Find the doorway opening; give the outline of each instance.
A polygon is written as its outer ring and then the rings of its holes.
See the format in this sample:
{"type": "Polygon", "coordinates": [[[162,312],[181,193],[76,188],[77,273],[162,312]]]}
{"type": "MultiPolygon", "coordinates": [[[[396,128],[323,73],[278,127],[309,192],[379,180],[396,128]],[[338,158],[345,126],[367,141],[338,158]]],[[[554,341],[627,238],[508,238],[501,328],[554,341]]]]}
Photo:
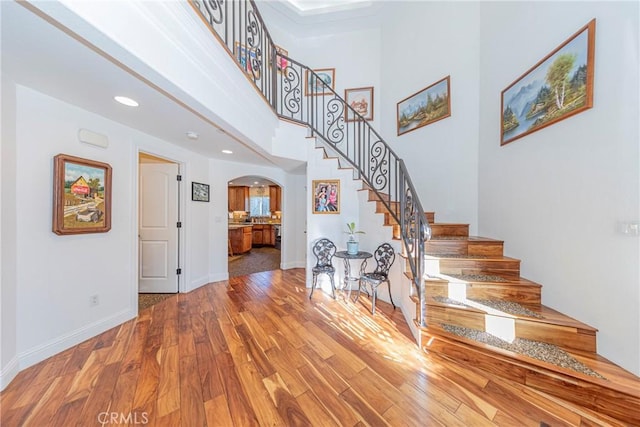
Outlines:
{"type": "Polygon", "coordinates": [[[280,269],[282,240],[282,224],[284,220],[282,216],[282,187],[276,183],[266,178],[258,176],[241,176],[228,182],[228,211],[229,215],[228,240],[228,270],[230,278],[264,271],[268,271],[280,269]]]}
{"type": "Polygon", "coordinates": [[[139,152],[138,227],[138,274],[139,310],[154,304],[179,291],[180,269],[180,187],[179,183],[180,167],[178,163],[149,154],[139,152]]]}

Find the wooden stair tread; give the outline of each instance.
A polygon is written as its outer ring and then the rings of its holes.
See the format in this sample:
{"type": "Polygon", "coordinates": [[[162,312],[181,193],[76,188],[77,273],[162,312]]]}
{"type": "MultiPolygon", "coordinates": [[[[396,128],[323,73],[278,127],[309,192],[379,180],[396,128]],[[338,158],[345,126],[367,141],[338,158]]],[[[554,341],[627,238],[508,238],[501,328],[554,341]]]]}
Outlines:
{"type": "Polygon", "coordinates": [[[428,242],[441,241],[443,242],[448,241],[460,241],[481,242],[504,242],[501,240],[484,237],[478,236],[448,236],[444,235],[442,236],[433,236],[428,242]]]}
{"type": "Polygon", "coordinates": [[[535,317],[522,314],[503,312],[497,309],[493,309],[487,305],[487,310],[477,306],[461,305],[438,301],[431,297],[427,297],[427,304],[437,306],[446,307],[449,309],[467,311],[493,315],[493,316],[525,320],[530,322],[543,323],[562,326],[566,326],[593,333],[597,332],[597,329],[593,327],[561,313],[553,309],[543,305],[519,304],[526,309],[543,317],[535,317]]]}
{"type": "Polygon", "coordinates": [[[458,278],[445,274],[441,274],[437,276],[425,276],[425,281],[440,282],[444,285],[450,283],[467,283],[476,285],[488,284],[510,286],[533,286],[541,288],[542,285],[522,277],[517,279],[501,278],[503,280],[481,280],[483,276],[487,278],[492,278],[488,275],[473,275],[477,277],[471,278],[458,278]]]}
{"type": "Polygon", "coordinates": [[[534,367],[546,372],[562,375],[571,385],[576,383],[570,379],[576,379],[629,395],[640,402],[640,380],[632,374],[612,363],[606,359],[594,353],[587,353],[563,348],[561,349],[586,366],[604,377],[604,379],[550,363],[527,355],[518,353],[451,333],[437,325],[430,325],[426,327],[419,327],[422,333],[434,334],[459,343],[463,345],[477,348],[494,354],[497,360],[511,359],[509,363],[523,366],[534,367]]]}
{"type": "Polygon", "coordinates": [[[432,253],[425,253],[425,259],[455,260],[466,261],[472,260],[473,261],[477,260],[484,261],[521,261],[518,259],[505,256],[481,255],[442,254],[432,253]]]}

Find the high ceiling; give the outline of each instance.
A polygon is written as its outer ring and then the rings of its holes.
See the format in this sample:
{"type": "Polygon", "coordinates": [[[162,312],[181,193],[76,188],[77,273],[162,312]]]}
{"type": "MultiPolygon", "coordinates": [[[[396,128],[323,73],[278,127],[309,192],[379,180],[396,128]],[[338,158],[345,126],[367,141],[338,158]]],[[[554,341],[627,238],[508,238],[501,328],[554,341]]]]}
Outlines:
{"type": "Polygon", "coordinates": [[[209,158],[278,167],[291,171],[301,166],[300,162],[265,155],[240,142],[221,129],[199,106],[192,98],[172,88],[173,95],[150,84],[100,52],[77,40],[16,2],[1,2],[2,10],[2,78],[30,88],[197,153],[209,158]],[[136,108],[126,107],[112,100],[115,95],[126,95],[138,101],[140,106],[136,108]],[[195,132],[199,136],[195,140],[188,137],[186,132],[195,132]],[[231,150],[234,154],[224,154],[222,149],[231,150]]]}

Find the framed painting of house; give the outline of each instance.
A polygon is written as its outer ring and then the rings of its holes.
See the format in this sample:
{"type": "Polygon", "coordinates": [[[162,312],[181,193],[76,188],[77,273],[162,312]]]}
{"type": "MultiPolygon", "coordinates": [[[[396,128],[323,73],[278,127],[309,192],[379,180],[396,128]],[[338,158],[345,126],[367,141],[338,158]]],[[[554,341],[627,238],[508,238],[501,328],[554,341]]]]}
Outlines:
{"type": "Polygon", "coordinates": [[[312,187],[313,191],[312,195],[313,199],[312,214],[340,214],[340,180],[312,180],[312,187]]]}
{"type": "Polygon", "coordinates": [[[594,52],[595,46],[595,18],[502,91],[501,98],[501,146],[506,144],[593,107],[594,52]]]}
{"type": "Polygon", "coordinates": [[[111,185],[112,169],[109,164],[63,154],[54,157],[53,210],[53,232],[59,235],[108,232],[111,227],[111,185]]]}
{"type": "Polygon", "coordinates": [[[345,89],[345,93],[344,97],[345,101],[352,109],[345,109],[345,121],[349,122],[358,120],[361,117],[363,119],[368,121],[373,120],[373,87],[363,87],[361,88],[345,89]],[[354,112],[354,111],[360,115],[358,117],[354,112]]]}

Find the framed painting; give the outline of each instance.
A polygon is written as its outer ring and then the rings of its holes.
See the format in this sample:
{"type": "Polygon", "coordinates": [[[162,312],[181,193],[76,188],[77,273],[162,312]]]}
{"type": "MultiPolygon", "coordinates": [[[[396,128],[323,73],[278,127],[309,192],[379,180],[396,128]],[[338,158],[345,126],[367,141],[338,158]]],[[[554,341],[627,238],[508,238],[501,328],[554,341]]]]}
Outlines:
{"type": "Polygon", "coordinates": [[[109,164],[63,154],[54,157],[53,210],[53,232],[59,235],[108,232],[111,227],[111,187],[112,169],[109,164]]]}
{"type": "Polygon", "coordinates": [[[313,202],[312,213],[315,214],[338,214],[340,211],[340,180],[313,180],[312,183],[313,192],[312,193],[313,197],[312,204],[313,202]]]}
{"type": "Polygon", "coordinates": [[[448,76],[413,94],[401,101],[397,103],[397,134],[398,136],[451,116],[450,93],[450,76],[448,76]]]}
{"type": "Polygon", "coordinates": [[[501,145],[503,145],[591,108],[593,103],[594,52],[595,38],[595,18],[535,65],[501,92],[501,145]]]}
{"type": "Polygon", "coordinates": [[[373,120],[373,99],[374,87],[364,87],[362,88],[345,89],[345,93],[344,98],[346,102],[353,110],[345,109],[345,121],[349,122],[358,120],[359,119],[353,111],[357,113],[365,120],[373,120]]]}
{"type": "Polygon", "coordinates": [[[306,75],[305,96],[314,96],[318,95],[331,94],[335,86],[335,68],[327,68],[325,69],[317,69],[309,71],[309,70],[306,71],[306,75]]]}
{"type": "Polygon", "coordinates": [[[192,182],[192,201],[208,202],[210,201],[209,196],[210,185],[196,182],[192,182]]]}
{"type": "Polygon", "coordinates": [[[288,57],[288,51],[281,47],[277,45],[275,45],[276,53],[276,68],[278,73],[282,73],[282,72],[289,64],[288,59],[284,57],[288,57]]]}
{"type": "Polygon", "coordinates": [[[249,55],[247,55],[247,47],[243,44],[238,43],[240,42],[235,42],[234,53],[236,57],[236,61],[240,64],[241,68],[248,74],[256,79],[260,79],[261,73],[257,59],[255,50],[249,48],[249,55]]]}

